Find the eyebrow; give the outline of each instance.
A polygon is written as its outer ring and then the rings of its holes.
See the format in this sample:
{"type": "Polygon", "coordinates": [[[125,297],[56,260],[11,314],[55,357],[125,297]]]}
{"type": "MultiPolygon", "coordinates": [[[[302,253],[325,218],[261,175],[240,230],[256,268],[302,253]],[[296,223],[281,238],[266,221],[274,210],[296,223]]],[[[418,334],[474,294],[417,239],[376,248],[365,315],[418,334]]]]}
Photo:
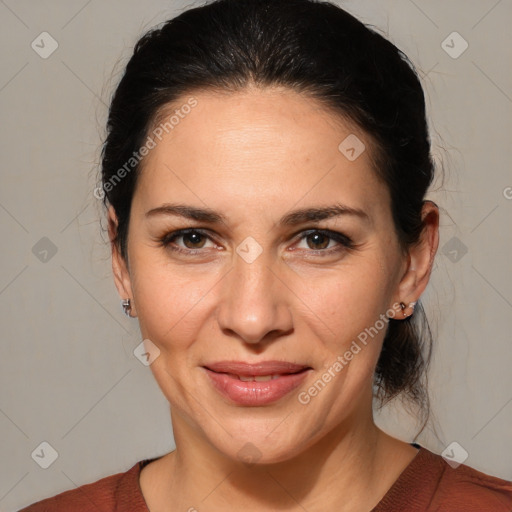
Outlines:
{"type": "Polygon", "coordinates": [[[371,221],[369,217],[363,210],[346,206],[341,204],[335,204],[335,205],[324,207],[300,209],[292,212],[286,215],[280,220],[280,224],[284,225],[291,226],[311,221],[318,221],[334,217],[345,215],[358,217],[368,222],[371,221]]]}
{"type": "MultiPolygon", "coordinates": [[[[279,224],[286,226],[293,226],[307,222],[322,220],[343,215],[354,216],[360,218],[365,221],[369,222],[371,218],[362,210],[346,206],[341,204],[336,204],[331,206],[307,208],[296,210],[285,215],[280,219],[279,224]]],[[[172,216],[178,216],[192,220],[214,224],[219,223],[226,223],[226,218],[221,214],[209,208],[201,208],[178,204],[171,204],[167,203],[152,209],[144,214],[148,218],[161,215],[172,216]]]]}

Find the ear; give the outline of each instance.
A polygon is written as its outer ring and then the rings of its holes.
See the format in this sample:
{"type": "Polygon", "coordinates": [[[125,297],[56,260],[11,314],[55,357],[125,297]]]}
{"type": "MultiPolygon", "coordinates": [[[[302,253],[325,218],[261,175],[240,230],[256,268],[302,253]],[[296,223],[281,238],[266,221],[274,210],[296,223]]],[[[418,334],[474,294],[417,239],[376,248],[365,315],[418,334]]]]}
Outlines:
{"type": "Polygon", "coordinates": [[[110,205],[108,209],[108,230],[112,254],[112,267],[115,285],[122,300],[123,299],[131,299],[131,307],[130,316],[137,317],[134,301],[128,264],[120,253],[117,243],[114,241],[116,237],[118,225],[117,217],[114,208],[110,205]]]}
{"type": "Polygon", "coordinates": [[[423,229],[418,242],[411,247],[408,252],[408,259],[406,271],[400,282],[398,290],[398,302],[405,304],[405,308],[401,311],[404,319],[413,314],[414,306],[424,291],[429,281],[435,257],[439,243],[439,210],[436,204],[431,201],[425,201],[423,205],[422,212],[423,229]]]}

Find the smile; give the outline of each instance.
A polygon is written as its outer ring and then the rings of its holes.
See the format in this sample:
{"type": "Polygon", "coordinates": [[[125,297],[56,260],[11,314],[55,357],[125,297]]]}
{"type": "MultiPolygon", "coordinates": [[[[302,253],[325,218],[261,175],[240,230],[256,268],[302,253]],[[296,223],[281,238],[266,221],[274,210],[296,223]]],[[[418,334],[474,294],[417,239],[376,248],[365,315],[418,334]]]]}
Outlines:
{"type": "Polygon", "coordinates": [[[312,369],[306,366],[287,362],[271,361],[260,363],[254,365],[243,362],[234,362],[230,361],[211,364],[203,367],[214,390],[233,404],[245,406],[263,406],[277,401],[283,398],[297,388],[301,384],[312,369]]]}

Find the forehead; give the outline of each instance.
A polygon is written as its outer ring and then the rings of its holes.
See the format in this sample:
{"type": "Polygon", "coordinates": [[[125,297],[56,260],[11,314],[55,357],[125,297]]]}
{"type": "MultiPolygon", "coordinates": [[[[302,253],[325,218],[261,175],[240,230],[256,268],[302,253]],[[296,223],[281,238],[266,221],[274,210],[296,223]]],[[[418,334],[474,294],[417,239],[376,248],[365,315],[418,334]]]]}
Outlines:
{"type": "Polygon", "coordinates": [[[195,202],[206,196],[217,202],[227,199],[233,204],[237,199],[246,204],[265,200],[291,206],[307,196],[313,202],[328,196],[324,201],[333,200],[359,202],[359,208],[369,197],[386,199],[387,191],[374,172],[371,155],[371,142],[368,136],[352,123],[328,110],[317,101],[289,89],[279,88],[252,88],[234,93],[203,91],[185,95],[162,112],[152,131],[159,130],[160,140],[155,137],[156,144],[144,160],[137,193],[144,202],[165,202],[170,196],[194,198],[195,202]]]}

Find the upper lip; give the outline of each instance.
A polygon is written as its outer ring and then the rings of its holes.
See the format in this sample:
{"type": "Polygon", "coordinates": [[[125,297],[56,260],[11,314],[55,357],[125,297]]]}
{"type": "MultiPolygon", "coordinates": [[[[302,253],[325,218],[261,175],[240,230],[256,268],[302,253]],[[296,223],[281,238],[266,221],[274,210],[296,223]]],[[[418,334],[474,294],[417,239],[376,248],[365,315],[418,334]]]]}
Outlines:
{"type": "Polygon", "coordinates": [[[210,370],[220,373],[228,373],[236,375],[249,376],[256,376],[278,374],[287,374],[296,373],[309,368],[307,365],[297,364],[284,361],[273,360],[271,361],[264,361],[256,363],[249,363],[241,361],[221,361],[207,364],[203,366],[210,370]]]}

